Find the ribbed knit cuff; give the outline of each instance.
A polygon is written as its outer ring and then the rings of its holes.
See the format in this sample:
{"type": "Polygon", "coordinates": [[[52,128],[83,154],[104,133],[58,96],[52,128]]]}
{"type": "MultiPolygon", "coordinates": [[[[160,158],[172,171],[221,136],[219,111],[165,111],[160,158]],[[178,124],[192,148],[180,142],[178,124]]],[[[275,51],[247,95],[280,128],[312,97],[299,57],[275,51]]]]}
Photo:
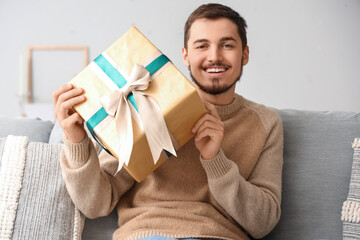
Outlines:
{"type": "Polygon", "coordinates": [[[82,141],[78,143],[74,143],[70,142],[64,134],[63,137],[64,144],[65,146],[64,150],[67,160],[67,162],[70,168],[73,169],[79,168],[84,165],[87,161],[89,157],[89,139],[87,135],[85,137],[82,141]]]}
{"type": "Polygon", "coordinates": [[[211,159],[207,160],[203,159],[200,154],[200,160],[204,169],[205,169],[208,179],[214,179],[219,178],[225,175],[231,169],[233,162],[226,158],[226,157],[223,151],[222,152],[221,148],[217,156],[211,159]]]}

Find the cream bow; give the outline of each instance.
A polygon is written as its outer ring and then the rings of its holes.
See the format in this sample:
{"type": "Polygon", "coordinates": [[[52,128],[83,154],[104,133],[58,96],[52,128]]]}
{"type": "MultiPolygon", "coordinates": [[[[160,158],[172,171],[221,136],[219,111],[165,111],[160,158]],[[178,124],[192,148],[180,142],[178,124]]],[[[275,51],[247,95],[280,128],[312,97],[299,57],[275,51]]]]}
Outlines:
{"type": "Polygon", "coordinates": [[[152,80],[148,71],[141,65],[135,64],[130,76],[130,78],[126,85],[120,89],[115,90],[100,99],[101,104],[109,115],[115,117],[119,141],[119,161],[118,172],[124,163],[128,166],[133,146],[133,136],[130,103],[127,97],[131,93],[133,93],[144,130],[152,155],[155,165],[158,160],[163,149],[165,149],[176,157],[176,153],[174,148],[162,114],[158,105],[151,97],[142,91],[148,88],[149,85],[152,80]]]}

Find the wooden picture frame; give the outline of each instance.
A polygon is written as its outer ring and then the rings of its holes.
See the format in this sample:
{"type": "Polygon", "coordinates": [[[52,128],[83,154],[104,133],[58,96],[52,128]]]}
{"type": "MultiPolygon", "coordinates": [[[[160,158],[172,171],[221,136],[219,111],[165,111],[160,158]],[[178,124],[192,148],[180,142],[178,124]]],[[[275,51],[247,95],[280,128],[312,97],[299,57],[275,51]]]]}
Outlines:
{"type": "Polygon", "coordinates": [[[86,67],[87,66],[89,61],[88,48],[87,46],[67,46],[47,45],[39,45],[35,46],[28,46],[27,49],[27,102],[32,104],[33,100],[33,90],[32,69],[32,55],[33,51],[37,50],[58,51],[83,51],[84,55],[83,62],[84,60],[84,67],[86,67]]]}

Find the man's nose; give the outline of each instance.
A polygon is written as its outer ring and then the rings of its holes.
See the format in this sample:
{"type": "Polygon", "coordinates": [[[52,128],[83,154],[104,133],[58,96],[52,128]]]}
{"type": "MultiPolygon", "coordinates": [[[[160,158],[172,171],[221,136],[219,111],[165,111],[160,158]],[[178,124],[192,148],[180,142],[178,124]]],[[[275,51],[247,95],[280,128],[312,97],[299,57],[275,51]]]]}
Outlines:
{"type": "Polygon", "coordinates": [[[222,60],[222,54],[221,49],[218,49],[220,48],[214,46],[209,49],[208,60],[210,62],[217,62],[222,60]]]}

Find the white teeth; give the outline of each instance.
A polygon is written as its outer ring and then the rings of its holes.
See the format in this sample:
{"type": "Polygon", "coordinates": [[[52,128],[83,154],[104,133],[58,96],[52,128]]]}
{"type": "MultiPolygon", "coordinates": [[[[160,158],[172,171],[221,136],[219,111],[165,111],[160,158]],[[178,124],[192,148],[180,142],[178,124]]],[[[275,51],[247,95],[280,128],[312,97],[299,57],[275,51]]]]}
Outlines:
{"type": "Polygon", "coordinates": [[[211,73],[215,73],[227,71],[226,70],[225,68],[209,68],[205,70],[207,71],[205,72],[211,73]]]}

